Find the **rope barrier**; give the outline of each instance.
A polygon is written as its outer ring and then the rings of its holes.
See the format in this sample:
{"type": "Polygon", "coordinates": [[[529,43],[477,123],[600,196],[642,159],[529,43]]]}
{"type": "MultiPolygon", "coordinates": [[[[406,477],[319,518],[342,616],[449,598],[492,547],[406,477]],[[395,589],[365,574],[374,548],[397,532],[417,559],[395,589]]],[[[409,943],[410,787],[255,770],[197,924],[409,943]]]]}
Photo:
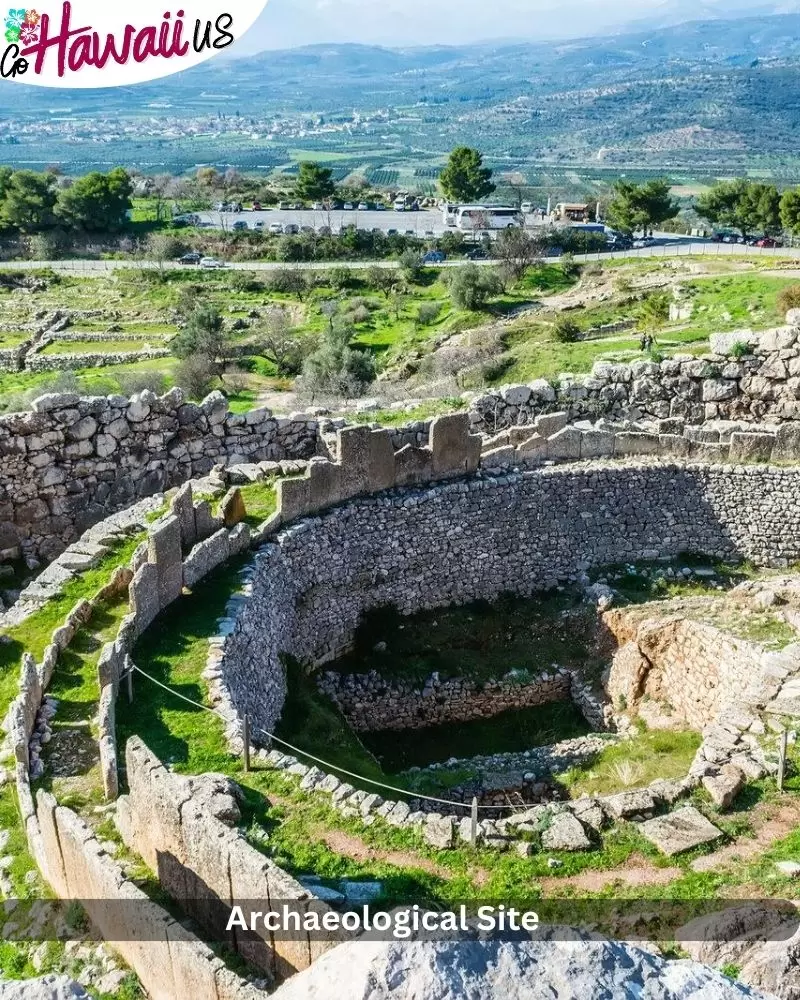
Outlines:
{"type": "MultiPolygon", "coordinates": [[[[445,799],[427,795],[384,783],[353,772],[327,761],[299,748],[264,729],[258,728],[256,731],[277,743],[328,769],[343,774],[370,785],[403,795],[443,805],[460,807],[469,810],[473,807],[470,803],[445,799]]],[[[160,681],[133,663],[132,669],[161,688],[187,703],[219,718],[224,722],[229,721],[219,712],[184,695],[160,681]]],[[[516,809],[511,803],[507,805],[478,805],[479,810],[493,810],[507,808],[516,809]]]]}

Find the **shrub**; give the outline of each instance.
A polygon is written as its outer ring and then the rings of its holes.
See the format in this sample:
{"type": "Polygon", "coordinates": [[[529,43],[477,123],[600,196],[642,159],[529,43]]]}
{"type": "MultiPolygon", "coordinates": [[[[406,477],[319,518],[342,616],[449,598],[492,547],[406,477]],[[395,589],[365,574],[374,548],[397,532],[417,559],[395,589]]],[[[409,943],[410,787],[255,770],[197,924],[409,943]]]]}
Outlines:
{"type": "Polygon", "coordinates": [[[737,341],[730,347],[729,355],[735,359],[740,359],[750,354],[751,350],[750,346],[747,342],[737,341]]]}
{"type": "Polygon", "coordinates": [[[495,271],[485,267],[480,267],[474,264],[467,264],[447,273],[446,279],[453,303],[458,309],[473,310],[482,310],[491,296],[499,293],[501,289],[501,283],[495,271]]]}
{"type": "Polygon", "coordinates": [[[210,390],[217,374],[217,367],[210,358],[201,354],[196,354],[185,358],[177,367],[175,374],[176,384],[185,389],[191,398],[202,399],[210,390]]]}
{"type": "Polygon", "coordinates": [[[792,309],[800,308],[800,284],[793,284],[783,289],[779,294],[777,298],[777,307],[779,311],[784,314],[792,309]]]}
{"type": "Polygon", "coordinates": [[[408,249],[402,253],[399,259],[399,264],[400,270],[404,278],[410,283],[418,283],[424,272],[424,266],[421,258],[418,252],[408,249]]]}
{"type": "Polygon", "coordinates": [[[418,307],[417,318],[418,325],[425,326],[430,325],[436,321],[440,315],[441,307],[440,303],[432,302],[428,303],[423,303],[418,307]]]}
{"type": "Polygon", "coordinates": [[[572,343],[577,341],[580,336],[580,328],[574,320],[567,316],[561,316],[554,322],[554,333],[556,340],[562,343],[572,343]]]}
{"type": "Polygon", "coordinates": [[[568,278],[572,278],[577,277],[580,272],[580,266],[574,261],[574,255],[570,252],[566,252],[561,255],[559,263],[562,273],[568,278]]]}

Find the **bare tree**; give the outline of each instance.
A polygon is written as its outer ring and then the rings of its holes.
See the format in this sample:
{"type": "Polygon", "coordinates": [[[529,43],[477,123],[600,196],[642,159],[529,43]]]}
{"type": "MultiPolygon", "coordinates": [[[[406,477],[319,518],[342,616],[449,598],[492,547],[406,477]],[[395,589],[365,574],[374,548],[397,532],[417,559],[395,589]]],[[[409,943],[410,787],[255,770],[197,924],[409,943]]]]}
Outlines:
{"type": "Polygon", "coordinates": [[[281,308],[272,308],[264,316],[264,327],[259,333],[260,348],[265,357],[274,363],[279,374],[285,376],[296,375],[301,371],[304,359],[315,349],[316,341],[313,335],[301,331],[293,324],[287,311],[281,308]]]}
{"type": "Polygon", "coordinates": [[[514,284],[525,276],[530,268],[542,260],[544,253],[544,242],[539,238],[533,236],[520,227],[508,227],[500,233],[495,244],[495,254],[499,261],[499,266],[505,279],[514,284]]]}

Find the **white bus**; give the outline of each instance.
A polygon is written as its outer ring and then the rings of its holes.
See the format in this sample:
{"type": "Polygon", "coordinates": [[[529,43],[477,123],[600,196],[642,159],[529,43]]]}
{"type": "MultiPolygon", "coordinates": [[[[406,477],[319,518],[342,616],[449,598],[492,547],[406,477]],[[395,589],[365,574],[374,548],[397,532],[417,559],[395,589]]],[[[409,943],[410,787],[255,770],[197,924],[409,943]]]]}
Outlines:
{"type": "Polygon", "coordinates": [[[464,205],[455,207],[447,206],[444,211],[446,223],[448,216],[453,220],[450,224],[455,226],[458,230],[473,232],[478,231],[497,230],[524,226],[524,218],[519,208],[494,205],[464,205]]]}

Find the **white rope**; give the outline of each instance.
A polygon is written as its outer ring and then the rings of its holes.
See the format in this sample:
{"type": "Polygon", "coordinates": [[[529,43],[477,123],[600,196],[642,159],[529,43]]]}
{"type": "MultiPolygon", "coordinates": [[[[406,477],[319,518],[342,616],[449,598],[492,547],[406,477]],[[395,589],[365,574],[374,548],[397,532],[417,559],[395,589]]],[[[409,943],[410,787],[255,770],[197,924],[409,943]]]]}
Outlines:
{"type": "MultiPolygon", "coordinates": [[[[328,769],[333,770],[374,786],[414,798],[445,805],[471,809],[471,804],[454,800],[448,800],[416,792],[374,780],[317,757],[299,748],[264,729],[258,728],[256,731],[274,741],[328,769]]],[[[229,721],[219,712],[184,695],[165,684],[143,670],[138,665],[133,664],[134,670],[161,688],[193,706],[216,716],[224,722],[229,721]]],[[[516,808],[510,805],[478,805],[478,809],[483,810],[509,808],[516,808]]]]}

